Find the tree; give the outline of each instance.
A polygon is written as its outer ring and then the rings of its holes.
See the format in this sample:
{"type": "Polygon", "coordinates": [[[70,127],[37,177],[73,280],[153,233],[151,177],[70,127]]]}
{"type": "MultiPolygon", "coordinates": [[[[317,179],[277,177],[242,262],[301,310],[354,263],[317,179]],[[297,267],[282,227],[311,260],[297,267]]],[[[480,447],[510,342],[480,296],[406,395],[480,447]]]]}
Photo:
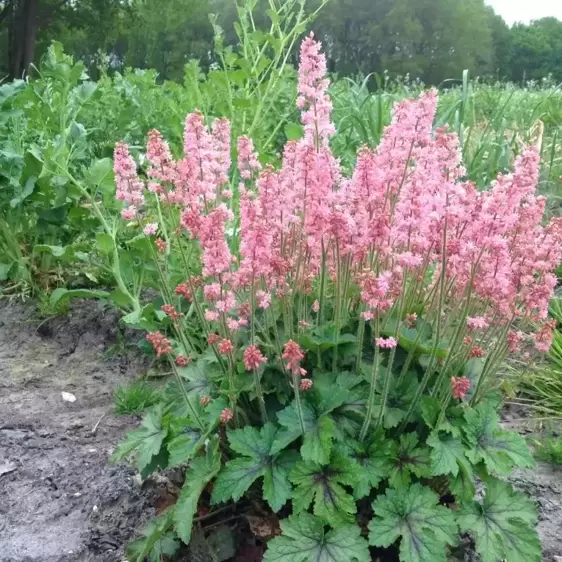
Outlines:
{"type": "Polygon", "coordinates": [[[509,64],[511,71],[511,79],[517,82],[530,79],[538,81],[551,73],[556,82],[562,80],[562,22],[554,18],[545,18],[534,21],[529,25],[518,24],[514,26],[511,32],[511,46],[509,60],[509,64]]]}
{"type": "Polygon", "coordinates": [[[20,77],[26,73],[35,56],[36,41],[40,30],[49,24],[58,11],[62,9],[70,0],[1,0],[0,5],[0,29],[3,33],[3,42],[6,46],[7,60],[3,61],[4,68],[10,78],[20,77]]]}

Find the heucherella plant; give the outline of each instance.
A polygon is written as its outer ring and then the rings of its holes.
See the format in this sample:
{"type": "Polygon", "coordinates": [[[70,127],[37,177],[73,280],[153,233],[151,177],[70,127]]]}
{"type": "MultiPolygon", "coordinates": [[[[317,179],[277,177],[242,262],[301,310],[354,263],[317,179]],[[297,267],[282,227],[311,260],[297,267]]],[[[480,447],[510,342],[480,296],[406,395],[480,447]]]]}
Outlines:
{"type": "Polygon", "coordinates": [[[280,518],[280,534],[265,544],[265,562],[361,562],[371,560],[369,545],[380,549],[397,545],[403,562],[444,562],[462,533],[470,534],[483,561],[533,562],[541,559],[534,505],[504,479],[514,467],[529,467],[534,463],[522,437],[499,427],[498,369],[508,354],[548,350],[553,328],[546,315],[556,281],[553,271],[561,259],[562,221],[558,218],[543,226],[544,199],[535,195],[540,157],[534,148],[524,147],[510,174],[502,175],[483,193],[465,178],[456,136],[445,128],[432,130],[438,95],[433,90],[397,105],[379,147],[360,149],[352,176],[346,178],[329,146],[334,134],[325,59],[312,35],[302,43],[297,102],[302,114],[303,138],[286,144],[280,169],[262,166],[249,137],[237,139],[237,169],[232,165],[229,122],[218,118],[208,128],[202,113],[189,114],[185,122],[185,154],[175,159],[162,136],[154,130],[148,138],[146,180],[140,178],[126,146],[120,143],[115,150],[115,172],[125,220],[135,219],[151,247],[162,284],[162,314],[169,321],[169,333],[151,332],[147,338],[158,355],[168,359],[176,378],[163,402],[148,413],[141,429],[129,435],[114,454],[117,459],[136,451],[139,470],[145,475],[160,467],[186,466],[185,483],[175,504],[153,524],[149,533],[130,547],[132,560],[169,553],[190,540],[195,516],[226,503],[216,513],[234,514],[240,505],[280,518]],[[474,497],[477,477],[486,488],[482,499],[474,497]],[[198,324],[186,323],[187,310],[193,311],[198,324]],[[169,264],[180,262],[182,279],[169,264]]]}

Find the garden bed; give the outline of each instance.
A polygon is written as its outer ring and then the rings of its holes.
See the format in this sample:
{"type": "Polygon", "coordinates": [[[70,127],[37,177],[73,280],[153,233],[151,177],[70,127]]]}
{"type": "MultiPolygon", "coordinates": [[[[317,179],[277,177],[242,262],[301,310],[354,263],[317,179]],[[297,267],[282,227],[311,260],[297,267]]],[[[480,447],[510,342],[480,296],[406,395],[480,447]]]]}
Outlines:
{"type": "MultiPolygon", "coordinates": [[[[116,417],[112,412],[112,398],[114,387],[131,379],[143,366],[138,358],[115,354],[117,316],[113,311],[86,302],[74,304],[69,314],[42,322],[36,315],[34,305],[1,304],[0,311],[0,496],[4,499],[0,508],[1,562],[23,562],[122,561],[125,543],[133,538],[144,522],[154,515],[163,492],[150,485],[140,488],[134,469],[108,464],[108,456],[127,429],[136,426],[136,418],[116,417]],[[62,391],[76,395],[76,402],[63,401],[62,391]]],[[[562,470],[541,463],[535,470],[515,471],[512,480],[517,488],[531,495],[538,503],[540,514],[539,530],[544,550],[543,561],[558,562],[562,556],[562,470]]]]}

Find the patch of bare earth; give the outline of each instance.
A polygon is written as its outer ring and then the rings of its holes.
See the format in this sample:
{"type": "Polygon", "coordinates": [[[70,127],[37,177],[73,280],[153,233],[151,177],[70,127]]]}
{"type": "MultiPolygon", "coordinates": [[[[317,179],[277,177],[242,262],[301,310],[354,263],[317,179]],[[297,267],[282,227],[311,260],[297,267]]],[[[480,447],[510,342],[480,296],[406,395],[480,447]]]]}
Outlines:
{"type": "Polygon", "coordinates": [[[90,301],[74,305],[69,314],[40,324],[33,306],[0,304],[0,562],[61,562],[82,561],[111,562],[123,560],[123,546],[135,533],[142,522],[153,514],[151,497],[135,483],[133,469],[107,464],[109,455],[126,430],[137,424],[135,419],[115,416],[112,412],[112,397],[115,387],[137,374],[141,364],[122,357],[107,358],[108,347],[114,343],[118,318],[114,313],[90,301]],[[73,402],[63,401],[62,391],[72,393],[77,399],[73,402]]]}

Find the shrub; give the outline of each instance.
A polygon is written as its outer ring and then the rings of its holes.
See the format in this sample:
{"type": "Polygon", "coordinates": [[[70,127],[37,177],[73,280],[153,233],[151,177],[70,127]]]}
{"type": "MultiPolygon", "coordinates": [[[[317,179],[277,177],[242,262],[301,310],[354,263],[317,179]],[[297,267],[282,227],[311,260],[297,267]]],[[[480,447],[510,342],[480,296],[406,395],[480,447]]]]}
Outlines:
{"type": "Polygon", "coordinates": [[[401,561],[438,562],[459,541],[459,531],[471,534],[484,561],[540,561],[540,545],[533,527],[537,517],[532,503],[502,479],[516,466],[527,467],[534,463],[522,437],[499,427],[496,371],[508,353],[547,351],[554,327],[545,319],[556,279],[552,272],[560,260],[561,220],[541,226],[545,200],[535,195],[540,157],[534,148],[525,148],[510,174],[499,176],[489,191],[480,192],[465,178],[456,135],[443,128],[432,130],[437,98],[435,90],[397,105],[377,149],[361,148],[352,177],[344,177],[328,143],[334,132],[324,57],[312,35],[302,43],[298,90],[304,137],[286,144],[280,169],[261,165],[249,137],[237,139],[237,170],[232,172],[229,122],[218,118],[208,128],[201,112],[188,115],[185,125],[185,156],[176,160],[157,130],[148,135],[146,182],[139,175],[126,145],[119,144],[114,155],[118,198],[124,202],[122,214],[150,245],[161,282],[169,333],[151,332],[147,338],[158,355],[169,359],[176,381],[144,419],[142,428],[130,434],[114,453],[117,460],[134,453],[143,476],[160,467],[187,466],[184,486],[177,501],[130,550],[141,561],[156,545],[170,555],[179,541],[190,542],[194,515],[208,502],[213,506],[250,497],[260,510],[280,514],[281,535],[268,542],[264,561],[309,561],[360,562],[370,560],[369,547],[398,545],[401,561]],[[184,277],[179,284],[169,272],[168,261],[179,256],[184,264],[184,277]],[[475,499],[475,478],[484,481],[484,498],[475,499]]]}

